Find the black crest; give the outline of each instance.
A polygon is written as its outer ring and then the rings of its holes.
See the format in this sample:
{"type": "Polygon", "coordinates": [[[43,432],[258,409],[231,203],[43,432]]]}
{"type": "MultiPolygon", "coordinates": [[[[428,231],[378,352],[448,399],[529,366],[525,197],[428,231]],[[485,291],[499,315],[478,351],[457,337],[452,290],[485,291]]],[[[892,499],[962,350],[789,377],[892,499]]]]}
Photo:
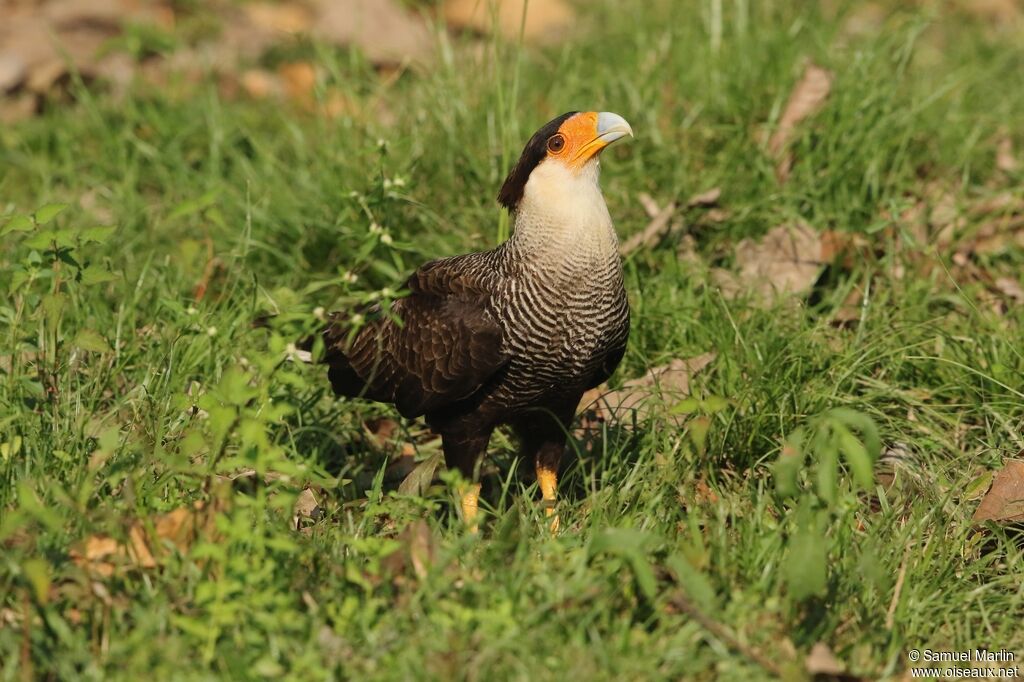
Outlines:
{"type": "Polygon", "coordinates": [[[526,145],[518,161],[507,177],[497,197],[499,203],[511,212],[515,211],[524,194],[525,186],[533,170],[545,157],[547,153],[546,146],[547,140],[556,133],[564,121],[579,112],[573,111],[561,115],[547,123],[534,134],[526,145]]]}

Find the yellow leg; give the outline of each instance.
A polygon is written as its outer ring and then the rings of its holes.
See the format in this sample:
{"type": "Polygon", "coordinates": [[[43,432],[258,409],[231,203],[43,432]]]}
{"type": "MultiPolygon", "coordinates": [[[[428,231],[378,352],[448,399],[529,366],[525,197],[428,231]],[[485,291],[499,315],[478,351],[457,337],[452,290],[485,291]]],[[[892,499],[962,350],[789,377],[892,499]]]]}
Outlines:
{"type": "Polygon", "coordinates": [[[476,519],[478,512],[479,495],[481,487],[480,484],[468,484],[461,493],[461,507],[464,522],[467,524],[472,532],[477,532],[477,527],[476,519]]]}
{"type": "Polygon", "coordinates": [[[552,518],[550,524],[550,529],[553,534],[557,532],[559,527],[559,518],[555,511],[555,505],[557,486],[557,467],[538,460],[536,464],[536,473],[538,482],[546,510],[546,515],[552,518]]]}

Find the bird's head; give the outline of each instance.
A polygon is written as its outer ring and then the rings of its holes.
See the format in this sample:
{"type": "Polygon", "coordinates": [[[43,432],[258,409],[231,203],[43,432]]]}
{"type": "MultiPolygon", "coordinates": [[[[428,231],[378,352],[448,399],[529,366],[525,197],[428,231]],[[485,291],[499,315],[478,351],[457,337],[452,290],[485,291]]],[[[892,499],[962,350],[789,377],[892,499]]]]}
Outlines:
{"type": "Polygon", "coordinates": [[[554,119],[538,130],[527,143],[518,161],[509,174],[498,195],[498,202],[511,212],[516,212],[529,184],[543,183],[546,191],[572,191],[572,185],[583,176],[597,178],[598,155],[606,147],[620,138],[633,135],[631,127],[621,116],[608,112],[569,112],[554,119]]]}

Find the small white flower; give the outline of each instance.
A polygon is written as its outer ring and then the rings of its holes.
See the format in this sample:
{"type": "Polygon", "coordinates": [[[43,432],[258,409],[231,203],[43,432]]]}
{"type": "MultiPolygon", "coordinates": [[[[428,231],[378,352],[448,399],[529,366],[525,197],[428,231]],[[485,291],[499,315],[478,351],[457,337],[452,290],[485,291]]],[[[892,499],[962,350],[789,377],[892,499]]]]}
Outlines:
{"type": "Polygon", "coordinates": [[[376,142],[377,147],[382,150],[386,148],[387,146],[387,142],[386,140],[382,138],[378,138],[376,142]]]}
{"type": "Polygon", "coordinates": [[[393,243],[393,239],[389,233],[383,233],[380,238],[381,242],[386,245],[390,245],[393,243]]]}
{"type": "Polygon", "coordinates": [[[393,298],[395,294],[394,290],[389,287],[385,287],[379,291],[382,298],[393,298]]]}
{"type": "Polygon", "coordinates": [[[190,305],[186,310],[186,314],[187,314],[191,316],[198,314],[198,310],[193,306],[190,305]]]}
{"type": "Polygon", "coordinates": [[[383,231],[383,229],[376,221],[370,223],[369,229],[369,233],[374,234],[379,233],[383,231]]]}
{"type": "Polygon", "coordinates": [[[361,326],[364,322],[365,319],[363,315],[359,313],[354,313],[351,317],[350,321],[353,326],[361,326]]]}
{"type": "Polygon", "coordinates": [[[400,177],[401,176],[396,176],[392,181],[393,187],[404,187],[406,183],[404,178],[400,177]]]}
{"type": "Polygon", "coordinates": [[[324,322],[326,314],[325,308],[321,306],[317,306],[313,311],[313,316],[319,320],[324,322]]]}
{"type": "Polygon", "coordinates": [[[350,271],[345,271],[342,276],[342,280],[347,283],[352,284],[358,280],[358,276],[354,273],[350,271]]]}
{"type": "Polygon", "coordinates": [[[383,185],[384,189],[390,189],[392,186],[392,180],[386,177],[383,181],[383,185]]]}
{"type": "Polygon", "coordinates": [[[218,331],[215,326],[211,326],[206,329],[206,334],[210,337],[215,337],[218,331]]]}

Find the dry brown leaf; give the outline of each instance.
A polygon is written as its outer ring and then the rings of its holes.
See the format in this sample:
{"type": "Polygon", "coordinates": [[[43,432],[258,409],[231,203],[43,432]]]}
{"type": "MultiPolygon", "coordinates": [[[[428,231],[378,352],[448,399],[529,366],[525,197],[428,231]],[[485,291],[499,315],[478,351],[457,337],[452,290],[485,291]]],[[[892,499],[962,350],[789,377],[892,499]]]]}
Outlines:
{"type": "Polygon", "coordinates": [[[312,64],[305,62],[294,62],[282,64],[278,69],[285,93],[289,98],[307,106],[312,105],[315,85],[316,85],[316,72],[312,64]]]}
{"type": "Polygon", "coordinates": [[[1009,173],[1016,171],[1019,166],[1019,162],[1014,153],[1013,146],[1013,141],[1009,134],[1004,131],[997,143],[996,150],[996,166],[999,170],[1009,173]]]}
{"type": "Polygon", "coordinates": [[[700,193],[696,194],[689,199],[686,204],[687,208],[702,207],[712,207],[717,205],[721,196],[721,188],[715,187],[700,193]]]}
{"type": "Polygon", "coordinates": [[[201,530],[212,531],[212,515],[202,514],[204,503],[198,502],[191,507],[182,507],[154,518],[151,525],[136,521],[129,529],[127,541],[123,542],[109,536],[100,534],[88,537],[75,549],[70,552],[71,559],[78,565],[102,576],[112,576],[119,567],[153,568],[158,565],[158,557],[163,551],[165,543],[170,543],[185,553],[201,530]]]}
{"type": "Polygon", "coordinates": [[[429,488],[433,480],[436,471],[444,460],[443,452],[439,451],[418,464],[408,474],[399,486],[399,493],[413,495],[424,495],[429,488]]]}
{"type": "MultiPolygon", "coordinates": [[[[497,28],[504,37],[517,40],[521,30],[525,39],[531,41],[541,41],[561,38],[574,22],[574,10],[566,0],[497,0],[497,28]],[[524,4],[526,9],[525,23],[523,15],[524,4]]],[[[489,34],[494,26],[488,0],[445,0],[442,10],[446,24],[458,29],[467,29],[484,34],[489,34]]]]}
{"type": "Polygon", "coordinates": [[[0,97],[0,122],[7,124],[12,124],[32,117],[38,110],[38,101],[36,95],[29,93],[21,93],[13,97],[0,97]]]}
{"type": "Polygon", "coordinates": [[[640,248],[653,248],[667,234],[673,230],[670,222],[677,209],[675,202],[670,202],[656,215],[642,231],[632,236],[619,246],[620,255],[626,255],[640,248]]]}
{"type": "Polygon", "coordinates": [[[959,9],[975,16],[983,20],[1002,25],[1011,24],[1022,19],[1022,7],[1017,0],[958,0],[959,9]]]}
{"type": "MultiPolygon", "coordinates": [[[[643,421],[652,416],[657,407],[667,402],[678,402],[690,395],[690,382],[692,377],[709,365],[718,356],[713,351],[688,359],[674,359],[670,363],[653,368],[642,376],[625,382],[621,388],[610,391],[601,387],[585,393],[576,412],[585,414],[582,427],[585,431],[592,426],[594,421],[615,420],[623,427],[630,428],[636,415],[636,421],[643,421]]],[[[678,417],[679,422],[685,421],[685,417],[678,417]]]]}
{"type": "Polygon", "coordinates": [[[788,177],[793,163],[792,153],[787,152],[798,124],[821,109],[830,92],[832,77],[830,72],[809,62],[805,68],[800,81],[794,86],[775,131],[768,140],[768,152],[778,159],[776,174],[780,182],[784,182],[788,177]]]}
{"type": "Polygon", "coordinates": [[[997,290],[1009,298],[1019,303],[1024,303],[1024,288],[1017,279],[1010,277],[1000,277],[995,279],[994,285],[997,290]]]}
{"type": "Polygon", "coordinates": [[[437,557],[437,539],[426,520],[418,519],[404,528],[397,538],[401,546],[393,553],[384,558],[382,563],[385,570],[393,576],[396,583],[404,582],[404,576],[407,568],[411,569],[413,574],[417,579],[422,580],[427,576],[437,557]]]}
{"type": "MultiPolygon", "coordinates": [[[[1024,521],[1024,459],[1009,459],[995,476],[991,487],[979,505],[972,518],[973,523],[981,523],[985,521],[993,521],[1001,523],[1015,523],[1024,521]]],[[[1024,450],[1018,456],[1024,456],[1024,450]]]]}
{"type": "Polygon", "coordinates": [[[249,21],[255,26],[268,31],[292,34],[308,32],[312,23],[312,15],[308,8],[298,2],[271,3],[266,2],[255,2],[242,5],[249,21]]]}
{"type": "Polygon", "coordinates": [[[805,668],[809,674],[813,675],[836,676],[840,675],[845,671],[845,666],[834,654],[828,645],[822,642],[818,642],[812,648],[805,660],[805,668]]]}
{"type": "Polygon", "coordinates": [[[0,95],[13,90],[19,86],[25,79],[27,74],[27,66],[23,60],[16,54],[6,53],[0,53],[0,95]]]}
{"type": "Polygon", "coordinates": [[[638,195],[638,199],[649,219],[654,219],[661,211],[661,207],[650,195],[645,192],[640,192],[638,195]]]}
{"type": "Polygon", "coordinates": [[[305,487],[299,494],[293,509],[293,527],[297,530],[301,529],[303,519],[318,520],[321,514],[321,509],[314,492],[309,487],[305,487]]]}
{"type": "Polygon", "coordinates": [[[262,69],[251,69],[244,72],[240,79],[240,84],[247,95],[255,99],[264,99],[273,96],[279,96],[282,91],[282,86],[279,79],[272,73],[262,69]]]}
{"type": "Polygon", "coordinates": [[[749,293],[758,303],[767,304],[785,295],[806,293],[818,279],[824,267],[834,256],[832,240],[824,240],[822,235],[806,224],[799,223],[792,225],[782,225],[772,229],[761,240],[744,239],[736,246],[735,255],[736,273],[718,268],[711,272],[713,281],[719,286],[726,297],[734,297],[741,293],[749,293]]]}
{"type": "Polygon", "coordinates": [[[421,61],[429,57],[432,51],[433,39],[425,23],[418,17],[404,10],[401,5],[393,0],[318,0],[315,4],[317,14],[311,32],[316,37],[341,45],[358,47],[373,64],[399,64],[411,61],[421,61]]]}

